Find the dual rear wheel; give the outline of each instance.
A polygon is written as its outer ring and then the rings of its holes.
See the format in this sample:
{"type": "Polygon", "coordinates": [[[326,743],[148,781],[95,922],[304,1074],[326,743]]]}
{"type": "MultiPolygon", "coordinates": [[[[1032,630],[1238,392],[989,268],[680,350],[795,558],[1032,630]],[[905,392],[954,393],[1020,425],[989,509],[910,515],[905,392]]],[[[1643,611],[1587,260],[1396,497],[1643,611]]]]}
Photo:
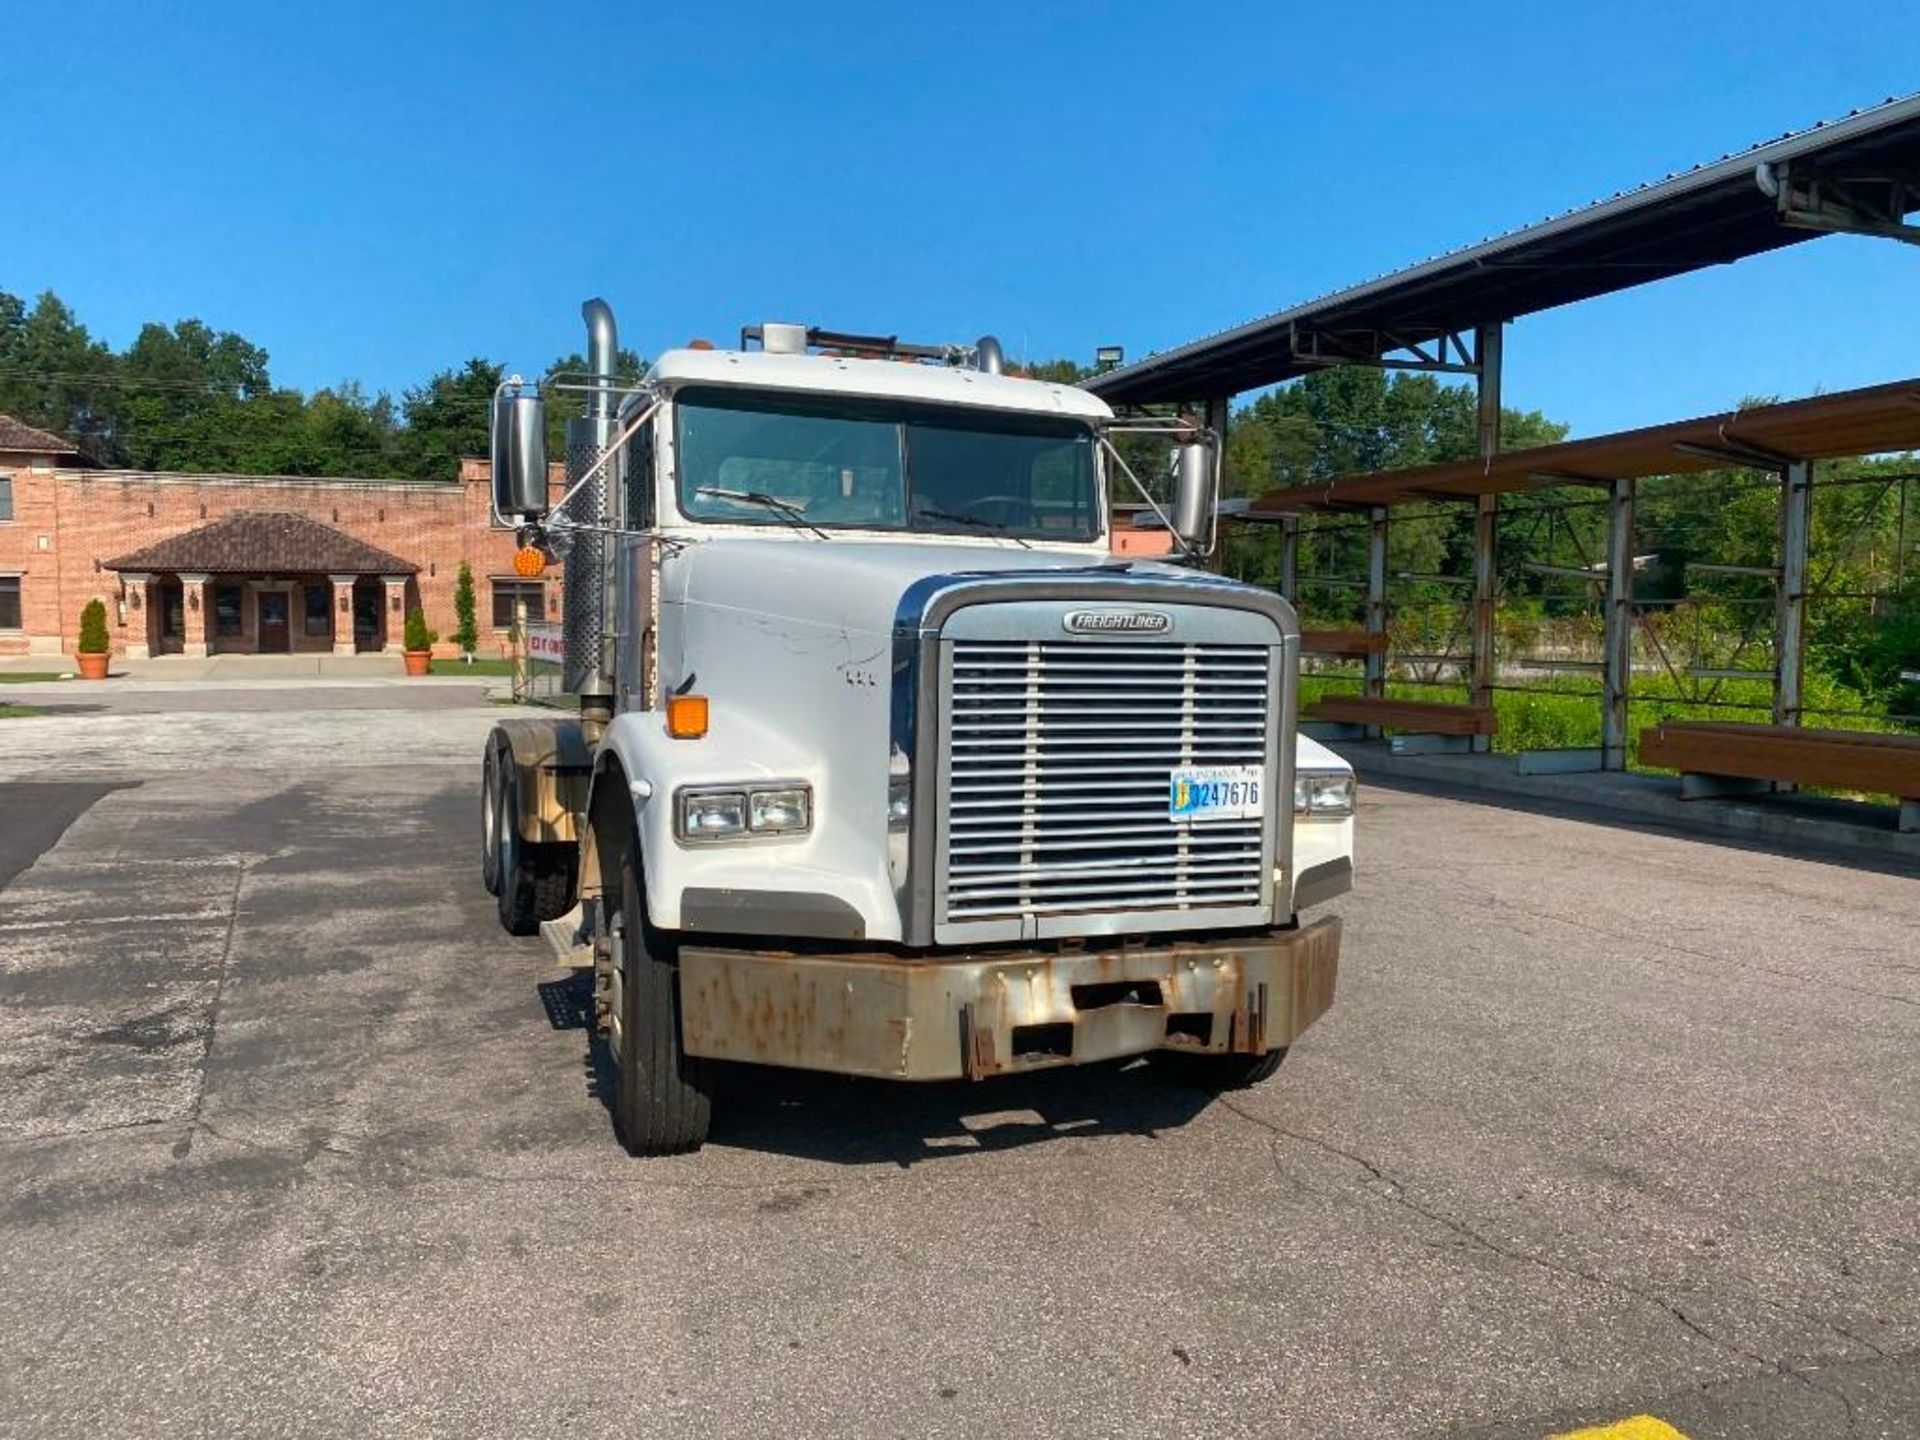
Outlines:
{"type": "Polygon", "coordinates": [[[521,837],[518,820],[520,804],[518,767],[503,744],[490,745],[483,762],[482,811],[482,870],[487,891],[496,896],[500,923],[511,934],[524,937],[536,934],[542,921],[558,918],[573,906],[575,890],[575,847],[571,844],[531,843],[521,837]]]}

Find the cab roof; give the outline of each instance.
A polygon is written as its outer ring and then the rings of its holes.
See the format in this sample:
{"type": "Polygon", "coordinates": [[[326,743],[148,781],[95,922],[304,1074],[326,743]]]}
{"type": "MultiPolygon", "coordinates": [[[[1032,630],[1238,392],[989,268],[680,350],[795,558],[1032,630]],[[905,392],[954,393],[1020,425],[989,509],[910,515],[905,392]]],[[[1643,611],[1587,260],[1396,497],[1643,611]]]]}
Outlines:
{"type": "Polygon", "coordinates": [[[660,354],[648,376],[652,381],[670,386],[686,384],[721,385],[910,400],[1031,414],[1069,416],[1092,421],[1112,418],[1108,403],[1078,387],[990,373],[969,368],[883,359],[699,349],[673,349],[660,354]]]}

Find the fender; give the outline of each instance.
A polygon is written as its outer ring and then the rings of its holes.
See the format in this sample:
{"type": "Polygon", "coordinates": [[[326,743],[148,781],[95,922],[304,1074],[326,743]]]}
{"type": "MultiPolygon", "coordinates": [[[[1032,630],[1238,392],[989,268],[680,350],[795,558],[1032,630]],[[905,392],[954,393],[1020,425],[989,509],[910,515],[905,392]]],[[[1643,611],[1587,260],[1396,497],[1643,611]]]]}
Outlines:
{"type": "Polygon", "coordinates": [[[594,759],[579,720],[560,717],[506,719],[495,724],[488,745],[504,749],[516,772],[518,804],[514,819],[519,838],[533,844],[572,844],[580,838],[594,759]]]}
{"type": "Polygon", "coordinates": [[[615,716],[601,739],[587,804],[593,822],[584,841],[582,894],[599,895],[615,858],[599,853],[602,827],[631,815],[646,860],[644,874],[650,918],[660,929],[728,930],[781,937],[823,933],[808,924],[830,923],[839,938],[899,939],[899,913],[887,867],[884,832],[874,836],[844,821],[835,826],[835,808],[820,758],[754,716],[713,704],[708,735],[694,741],[668,736],[661,711],[630,711],[615,716]],[[683,786],[763,782],[806,782],[814,792],[814,829],[804,836],[684,846],[674,837],[674,793],[683,786]],[[729,902],[764,891],[794,902],[782,916],[758,920],[735,909],[725,925],[711,913],[716,896],[729,902]],[[683,907],[683,897],[697,890],[708,908],[698,915],[683,907]]]}

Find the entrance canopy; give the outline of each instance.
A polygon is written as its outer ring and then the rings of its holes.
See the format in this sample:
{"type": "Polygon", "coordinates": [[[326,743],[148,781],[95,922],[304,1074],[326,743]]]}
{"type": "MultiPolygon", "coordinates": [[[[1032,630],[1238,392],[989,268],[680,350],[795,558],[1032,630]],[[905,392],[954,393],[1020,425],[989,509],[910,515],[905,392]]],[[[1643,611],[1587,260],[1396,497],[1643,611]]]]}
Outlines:
{"type": "Polygon", "coordinates": [[[104,562],[106,570],[135,573],[175,572],[211,575],[328,573],[341,575],[400,576],[416,574],[420,567],[331,526],[295,512],[242,511],[104,562]]]}
{"type": "Polygon", "coordinates": [[[1479,374],[1484,361],[1474,332],[1526,315],[1838,232],[1879,235],[1920,242],[1920,226],[1906,225],[1904,216],[1920,207],[1920,94],[1870,107],[1444,256],[1182,345],[1084,382],[1085,387],[1116,405],[1214,400],[1283,381],[1332,364],[1389,362],[1398,367],[1479,374]]]}

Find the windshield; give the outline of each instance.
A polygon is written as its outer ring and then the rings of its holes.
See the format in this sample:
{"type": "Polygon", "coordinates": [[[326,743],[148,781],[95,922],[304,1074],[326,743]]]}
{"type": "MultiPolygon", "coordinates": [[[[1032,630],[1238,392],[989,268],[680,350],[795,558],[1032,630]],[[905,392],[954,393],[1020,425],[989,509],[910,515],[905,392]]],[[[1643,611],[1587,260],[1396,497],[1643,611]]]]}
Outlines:
{"type": "Polygon", "coordinates": [[[691,520],[810,528],[851,528],[990,535],[1057,541],[1091,541],[1100,534],[1092,432],[1085,423],[1066,419],[887,402],[689,387],[676,395],[678,496],[681,512],[691,520]]]}

